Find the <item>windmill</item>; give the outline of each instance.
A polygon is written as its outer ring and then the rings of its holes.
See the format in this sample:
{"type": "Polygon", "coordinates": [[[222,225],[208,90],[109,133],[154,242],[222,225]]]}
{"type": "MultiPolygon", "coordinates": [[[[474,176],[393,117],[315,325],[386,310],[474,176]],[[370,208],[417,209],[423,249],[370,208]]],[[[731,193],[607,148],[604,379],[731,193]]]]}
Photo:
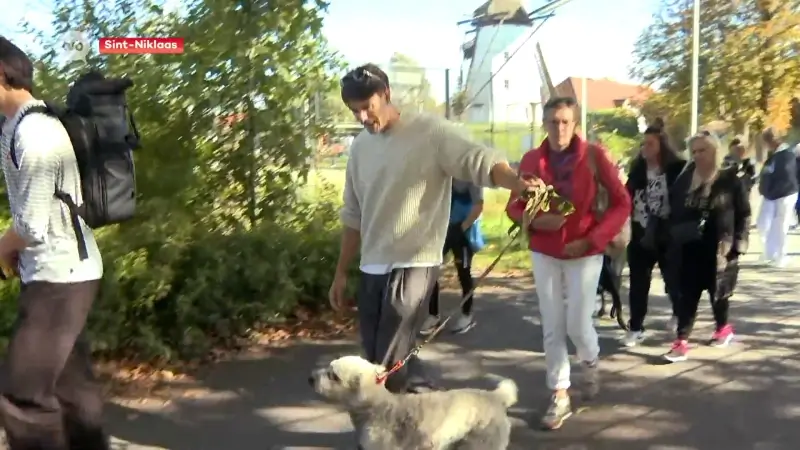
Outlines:
{"type": "Polygon", "coordinates": [[[489,0],[474,11],[470,20],[466,22],[472,26],[466,33],[468,41],[462,46],[463,62],[467,67],[463,89],[470,103],[465,115],[470,122],[493,122],[497,117],[495,105],[496,93],[502,86],[496,86],[492,79],[499,70],[499,66],[505,60],[510,59],[510,52],[515,41],[519,41],[532,26],[534,22],[522,4],[522,0],[489,0]]]}
{"type": "Polygon", "coordinates": [[[466,41],[462,46],[462,71],[467,73],[462,88],[467,99],[464,116],[468,123],[490,123],[490,130],[493,136],[495,122],[503,122],[507,124],[529,124],[539,119],[538,106],[541,102],[540,81],[530,74],[542,73],[534,65],[538,58],[532,45],[527,45],[535,33],[556,8],[571,0],[551,0],[545,5],[529,13],[521,0],[489,0],[473,12],[471,18],[461,21],[458,25],[469,25],[470,29],[466,33],[466,41]]]}

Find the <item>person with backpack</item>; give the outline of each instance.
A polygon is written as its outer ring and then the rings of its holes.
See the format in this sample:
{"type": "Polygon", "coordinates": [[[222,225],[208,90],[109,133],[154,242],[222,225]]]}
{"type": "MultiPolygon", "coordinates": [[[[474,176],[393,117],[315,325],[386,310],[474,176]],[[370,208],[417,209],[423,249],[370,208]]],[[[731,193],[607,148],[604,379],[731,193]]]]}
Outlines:
{"type": "MultiPolygon", "coordinates": [[[[574,213],[564,216],[552,204],[549,211],[541,211],[534,216],[527,231],[542,327],[546,369],[546,385],[552,394],[541,420],[542,427],[548,430],[558,429],[573,412],[568,391],[571,386],[571,366],[567,344],[568,336],[574,345],[582,367],[584,397],[592,397],[599,392],[599,342],[593,319],[597,288],[605,251],[625,227],[630,215],[631,203],[628,193],[606,150],[581,138],[576,132],[578,103],[567,96],[550,99],[543,107],[544,123],[548,136],[538,148],[525,153],[520,164],[520,176],[538,178],[548,185],[553,185],[557,194],[574,205],[574,213]]],[[[507,205],[507,214],[514,223],[522,223],[526,201],[513,193],[507,205]]]]}
{"type": "Polygon", "coordinates": [[[16,323],[10,338],[4,368],[5,382],[0,393],[0,412],[10,449],[73,449],[92,450],[109,449],[109,443],[102,424],[103,397],[92,372],[91,350],[84,331],[88,315],[97,296],[103,274],[103,262],[92,228],[120,222],[133,216],[135,189],[130,145],[136,141],[122,121],[124,97],[117,87],[131,83],[103,79],[102,75],[92,73],[76,81],[67,98],[67,109],[60,110],[33,97],[33,66],[28,56],[7,39],[0,37],[0,111],[7,119],[0,134],[0,148],[13,225],[0,238],[0,264],[18,275],[21,282],[16,323]]]}
{"type": "MultiPolygon", "coordinates": [[[[479,218],[483,210],[483,189],[472,182],[454,179],[452,190],[450,212],[450,220],[445,239],[443,254],[452,253],[457,274],[462,290],[462,297],[471,294],[461,307],[461,314],[454,318],[448,323],[452,332],[456,334],[465,333],[474,327],[476,323],[472,314],[473,300],[471,293],[474,286],[471,270],[473,256],[483,245],[483,240],[480,229],[479,218]]],[[[426,335],[431,334],[440,324],[439,305],[440,286],[438,280],[432,292],[429,307],[429,316],[423,326],[421,334],[426,335]]]]}

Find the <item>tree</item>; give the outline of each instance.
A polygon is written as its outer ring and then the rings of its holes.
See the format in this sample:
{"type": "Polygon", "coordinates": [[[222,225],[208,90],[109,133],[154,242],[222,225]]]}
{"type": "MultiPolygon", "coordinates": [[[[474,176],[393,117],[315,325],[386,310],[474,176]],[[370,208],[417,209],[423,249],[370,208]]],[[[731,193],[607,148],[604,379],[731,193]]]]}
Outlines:
{"type": "MultiPolygon", "coordinates": [[[[55,18],[51,28],[40,30],[28,27],[45,51],[35,55],[36,95],[62,103],[69,84],[88,68],[98,69],[109,76],[130,76],[136,85],[128,92],[128,102],[142,136],[142,148],[136,152],[138,218],[132,222],[98,231],[105,267],[104,285],[90,324],[100,349],[162,359],[200,356],[212,346],[230,342],[254,327],[286,316],[300,304],[318,305],[329,285],[338,244],[334,199],[322,196],[310,202],[298,195],[317,136],[326,130],[330,116],[317,117],[315,103],[319,92],[334,92],[339,63],[320,33],[326,4],[323,0],[186,0],[180,13],[163,11],[163,0],[109,0],[101,3],[84,0],[54,0],[49,3],[55,18]],[[86,62],[63,62],[56,43],[67,30],[83,30],[93,40],[107,36],[181,36],[188,46],[182,55],[98,55],[95,48],[86,62]]],[[[0,306],[0,335],[7,335],[13,308],[0,306]]],[[[14,284],[0,284],[2,304],[13,305],[14,284]]]]}
{"type": "Polygon", "coordinates": [[[451,102],[452,114],[459,120],[461,120],[462,116],[466,110],[468,99],[466,91],[462,89],[459,91],[452,97],[451,102]]]}
{"type": "Polygon", "coordinates": [[[394,53],[389,61],[388,73],[392,87],[392,102],[402,109],[417,111],[433,111],[437,109],[437,103],[432,96],[431,85],[427,78],[425,69],[414,59],[401,53],[394,53]]]}
{"type": "MultiPolygon", "coordinates": [[[[800,0],[758,0],[742,2],[719,0],[704,0],[701,11],[700,60],[700,123],[721,120],[731,123],[736,134],[755,133],[768,124],[785,130],[789,123],[789,101],[800,85],[800,59],[796,58],[797,44],[800,39],[800,0]]],[[[669,123],[688,121],[691,89],[692,0],[665,0],[652,26],[643,32],[635,46],[635,64],[631,71],[633,76],[660,89],[657,99],[660,109],[669,113],[669,123]]]]}

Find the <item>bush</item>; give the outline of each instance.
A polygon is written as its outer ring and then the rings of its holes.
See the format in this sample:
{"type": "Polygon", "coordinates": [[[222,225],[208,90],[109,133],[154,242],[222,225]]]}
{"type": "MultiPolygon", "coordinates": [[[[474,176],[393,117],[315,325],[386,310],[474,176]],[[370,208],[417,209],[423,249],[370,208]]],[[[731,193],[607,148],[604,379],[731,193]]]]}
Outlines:
{"type": "Polygon", "coordinates": [[[611,133],[628,138],[635,138],[640,135],[637,117],[633,112],[623,108],[614,108],[614,109],[590,112],[587,119],[593,130],[595,130],[598,134],[611,133]]]}
{"type": "Polygon", "coordinates": [[[639,141],[637,139],[626,137],[613,133],[601,133],[597,136],[602,144],[616,160],[632,157],[638,150],[639,141]]]}
{"type": "MultiPolygon", "coordinates": [[[[260,326],[283,320],[299,305],[316,310],[327,305],[327,292],[330,285],[339,249],[338,221],[332,203],[325,201],[315,204],[301,204],[291,215],[313,219],[303,222],[286,221],[261,224],[250,230],[241,229],[226,233],[195,226],[190,215],[175,213],[166,220],[134,223],[103,232],[98,236],[105,263],[105,273],[100,295],[90,317],[89,328],[96,350],[109,355],[151,360],[191,359],[205,356],[214,346],[231,344],[260,326]]],[[[0,285],[0,335],[8,337],[16,312],[17,281],[0,285]]]]}

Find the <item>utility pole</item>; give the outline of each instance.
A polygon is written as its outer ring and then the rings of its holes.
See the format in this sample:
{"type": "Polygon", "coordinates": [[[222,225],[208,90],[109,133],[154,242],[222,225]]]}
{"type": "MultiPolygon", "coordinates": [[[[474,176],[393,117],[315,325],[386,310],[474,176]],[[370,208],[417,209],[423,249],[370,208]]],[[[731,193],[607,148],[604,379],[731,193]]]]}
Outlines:
{"type": "Polygon", "coordinates": [[[450,81],[450,69],[445,69],[445,116],[448,120],[451,119],[451,104],[450,81]]]}
{"type": "Polygon", "coordinates": [[[587,78],[585,75],[581,80],[581,128],[583,131],[583,137],[586,141],[589,139],[588,122],[588,109],[587,78]]]}
{"type": "Polygon", "coordinates": [[[693,13],[692,57],[691,102],[691,119],[690,130],[692,135],[696,134],[698,130],[699,98],[699,62],[700,40],[700,0],[694,0],[693,13]]]}

